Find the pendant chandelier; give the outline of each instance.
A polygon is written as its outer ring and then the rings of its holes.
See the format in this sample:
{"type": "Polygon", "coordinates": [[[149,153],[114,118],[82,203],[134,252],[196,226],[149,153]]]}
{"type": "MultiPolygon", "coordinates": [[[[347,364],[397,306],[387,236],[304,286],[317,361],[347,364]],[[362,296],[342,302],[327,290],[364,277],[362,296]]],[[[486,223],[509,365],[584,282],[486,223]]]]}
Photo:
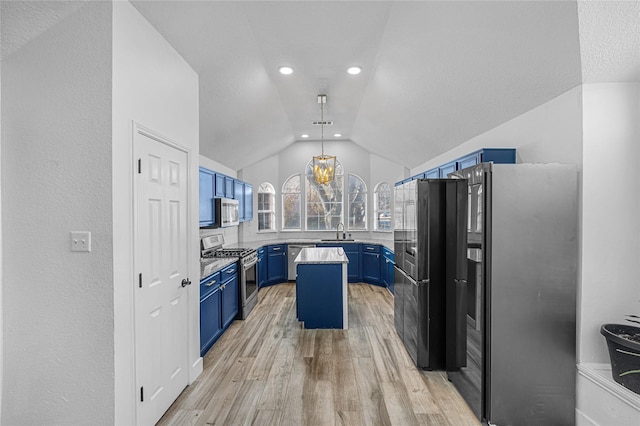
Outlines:
{"type": "Polygon", "coordinates": [[[327,100],[327,95],[318,95],[317,99],[320,105],[321,115],[321,155],[313,157],[313,173],[315,181],[320,184],[325,185],[334,180],[336,161],[336,156],[324,155],[324,106],[327,100]]]}

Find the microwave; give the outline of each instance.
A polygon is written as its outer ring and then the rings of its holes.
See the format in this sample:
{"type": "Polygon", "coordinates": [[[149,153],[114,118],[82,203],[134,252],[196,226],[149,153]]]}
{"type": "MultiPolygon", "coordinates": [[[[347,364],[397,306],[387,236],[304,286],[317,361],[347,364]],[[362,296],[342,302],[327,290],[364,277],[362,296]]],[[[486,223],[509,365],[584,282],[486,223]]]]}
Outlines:
{"type": "Polygon", "coordinates": [[[239,201],[237,200],[226,198],[215,198],[215,226],[220,227],[239,226],[239,201]]]}

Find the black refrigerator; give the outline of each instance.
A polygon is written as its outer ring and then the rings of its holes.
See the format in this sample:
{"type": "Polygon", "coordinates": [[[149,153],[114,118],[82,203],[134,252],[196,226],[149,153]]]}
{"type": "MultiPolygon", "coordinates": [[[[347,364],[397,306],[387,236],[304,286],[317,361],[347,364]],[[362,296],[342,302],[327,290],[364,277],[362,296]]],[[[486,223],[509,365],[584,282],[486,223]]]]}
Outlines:
{"type": "Polygon", "coordinates": [[[467,185],[466,180],[444,179],[420,179],[397,184],[394,193],[395,208],[394,223],[394,247],[395,255],[394,278],[395,291],[394,306],[394,323],[398,334],[417,367],[430,370],[437,369],[453,370],[462,367],[466,361],[466,289],[467,267],[466,251],[467,185]]]}
{"type": "Polygon", "coordinates": [[[575,425],[576,341],[576,288],[577,282],[578,214],[577,203],[578,183],[576,166],[563,164],[481,164],[448,175],[463,179],[468,183],[467,258],[468,268],[466,365],[458,370],[448,372],[448,377],[481,421],[496,425],[575,425]]]}

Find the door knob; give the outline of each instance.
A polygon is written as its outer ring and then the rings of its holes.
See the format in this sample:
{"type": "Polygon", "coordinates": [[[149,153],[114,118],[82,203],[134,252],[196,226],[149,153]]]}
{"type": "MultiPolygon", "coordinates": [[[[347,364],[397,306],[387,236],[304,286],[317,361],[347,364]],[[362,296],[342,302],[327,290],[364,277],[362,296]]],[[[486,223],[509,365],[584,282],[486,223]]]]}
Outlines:
{"type": "Polygon", "coordinates": [[[187,278],[186,278],[182,280],[181,285],[182,287],[186,287],[187,285],[191,285],[191,281],[187,278]]]}

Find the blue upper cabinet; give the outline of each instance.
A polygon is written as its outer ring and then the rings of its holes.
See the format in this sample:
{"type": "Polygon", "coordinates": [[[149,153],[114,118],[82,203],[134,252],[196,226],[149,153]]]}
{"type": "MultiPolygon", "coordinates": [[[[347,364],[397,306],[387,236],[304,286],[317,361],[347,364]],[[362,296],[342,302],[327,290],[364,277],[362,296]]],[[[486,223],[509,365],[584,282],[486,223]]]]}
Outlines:
{"type": "Polygon", "coordinates": [[[226,197],[226,176],[222,174],[216,172],[215,177],[215,197],[226,197]]]}
{"type": "Polygon", "coordinates": [[[244,182],[244,220],[247,221],[253,220],[253,198],[252,185],[244,182]]]}
{"type": "Polygon", "coordinates": [[[479,162],[492,162],[498,164],[516,164],[516,150],[512,148],[513,149],[499,148],[485,148],[479,151],[479,162]]]}
{"type": "Polygon", "coordinates": [[[460,170],[477,165],[480,161],[480,156],[479,152],[475,152],[473,153],[468,155],[457,160],[456,159],[457,166],[457,170],[460,170]]]}
{"type": "Polygon", "coordinates": [[[417,178],[447,178],[449,173],[476,165],[482,162],[492,162],[498,164],[516,164],[516,148],[483,148],[483,149],[473,152],[441,166],[427,171],[396,183],[396,186],[417,178]]]}
{"type": "Polygon", "coordinates": [[[456,171],[456,162],[454,161],[439,167],[439,177],[442,178],[447,178],[448,174],[453,172],[456,171]]]}
{"type": "Polygon", "coordinates": [[[199,194],[200,227],[210,227],[215,226],[215,198],[232,198],[238,200],[239,204],[239,218],[240,222],[253,220],[253,189],[252,185],[237,179],[200,167],[199,183],[200,187],[199,194]]]}
{"type": "Polygon", "coordinates": [[[206,169],[200,168],[199,171],[199,220],[200,226],[211,226],[215,221],[214,194],[214,184],[215,174],[206,169]]]}
{"type": "Polygon", "coordinates": [[[439,178],[440,175],[438,174],[440,173],[439,168],[434,168],[436,169],[432,169],[424,173],[425,177],[425,178],[432,179],[436,178],[435,179],[439,178]]]}

